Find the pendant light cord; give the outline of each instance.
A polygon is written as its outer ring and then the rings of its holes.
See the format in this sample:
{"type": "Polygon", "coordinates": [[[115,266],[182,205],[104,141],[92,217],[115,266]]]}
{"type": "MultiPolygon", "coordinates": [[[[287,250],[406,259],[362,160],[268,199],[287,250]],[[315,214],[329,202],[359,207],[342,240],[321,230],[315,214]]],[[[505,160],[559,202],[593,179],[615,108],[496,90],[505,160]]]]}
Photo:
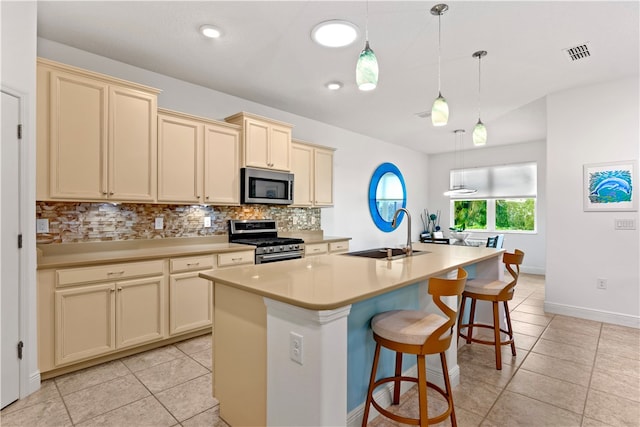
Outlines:
{"type": "Polygon", "coordinates": [[[478,93],[478,118],[480,121],[481,103],[481,61],[482,55],[479,55],[478,58],[479,63],[478,68],[479,68],[478,93]]]}
{"type": "Polygon", "coordinates": [[[366,42],[368,42],[368,17],[369,11],[368,4],[368,0],[366,2],[366,15],[365,30],[365,34],[366,42]]]}
{"type": "Polygon", "coordinates": [[[442,13],[439,13],[438,16],[438,87],[439,95],[440,97],[441,89],[441,17],[442,13]]]}

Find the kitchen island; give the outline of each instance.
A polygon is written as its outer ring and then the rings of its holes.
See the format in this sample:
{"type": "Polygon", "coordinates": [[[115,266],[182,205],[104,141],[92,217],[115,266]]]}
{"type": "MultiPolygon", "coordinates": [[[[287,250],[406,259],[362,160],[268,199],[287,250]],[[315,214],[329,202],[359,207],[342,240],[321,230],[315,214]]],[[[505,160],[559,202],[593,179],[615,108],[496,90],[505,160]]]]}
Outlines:
{"type": "MultiPolygon", "coordinates": [[[[342,255],[326,255],[283,262],[235,268],[224,271],[202,272],[200,276],[214,282],[213,395],[220,401],[220,416],[231,425],[345,425],[359,422],[373,354],[373,342],[368,326],[369,319],[375,313],[398,308],[431,310],[431,300],[426,291],[428,277],[452,275],[458,267],[467,267],[470,277],[502,279],[503,273],[500,249],[442,245],[414,244],[415,256],[389,261],[342,255]]],[[[453,345],[448,353],[450,376],[455,385],[459,380],[456,349],[453,345]]]]}

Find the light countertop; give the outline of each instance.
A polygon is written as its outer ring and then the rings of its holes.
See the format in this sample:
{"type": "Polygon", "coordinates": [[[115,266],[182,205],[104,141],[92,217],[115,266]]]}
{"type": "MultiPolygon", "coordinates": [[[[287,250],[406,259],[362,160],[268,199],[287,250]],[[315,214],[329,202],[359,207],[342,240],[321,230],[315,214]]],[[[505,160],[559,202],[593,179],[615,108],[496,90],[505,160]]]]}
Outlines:
{"type": "Polygon", "coordinates": [[[152,239],[143,239],[105,242],[91,242],[56,244],[43,244],[37,245],[37,265],[39,269],[94,265],[118,262],[136,261],[157,258],[171,257],[230,252],[249,250],[253,251],[256,247],[227,242],[228,236],[152,239]]]}
{"type": "Polygon", "coordinates": [[[301,307],[314,310],[330,310],[372,297],[449,271],[455,268],[472,264],[499,256],[505,250],[488,248],[413,243],[414,250],[429,252],[391,261],[344,255],[324,255],[294,260],[203,272],[201,277],[266,297],[301,307]]]}

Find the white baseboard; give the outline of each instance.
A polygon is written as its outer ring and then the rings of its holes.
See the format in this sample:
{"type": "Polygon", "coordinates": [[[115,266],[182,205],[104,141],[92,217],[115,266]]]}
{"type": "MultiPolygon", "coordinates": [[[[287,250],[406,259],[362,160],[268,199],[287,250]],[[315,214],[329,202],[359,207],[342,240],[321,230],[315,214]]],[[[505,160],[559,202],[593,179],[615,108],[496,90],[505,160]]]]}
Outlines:
{"type": "Polygon", "coordinates": [[[540,275],[544,275],[547,273],[546,272],[545,268],[536,266],[531,266],[521,265],[520,271],[523,273],[529,274],[540,275]]]}
{"type": "Polygon", "coordinates": [[[21,390],[21,394],[20,398],[24,398],[40,389],[41,383],[41,378],[40,371],[38,370],[30,374],[26,383],[24,389],[21,390]]]}
{"type": "MultiPolygon", "coordinates": [[[[393,384],[389,383],[378,388],[374,395],[374,400],[384,408],[391,406],[391,397],[393,390],[393,384]]],[[[347,426],[352,427],[361,426],[364,412],[364,406],[364,402],[347,414],[347,426]]],[[[440,371],[433,371],[427,368],[427,376],[430,381],[444,388],[444,378],[440,371]]],[[[451,386],[454,387],[458,385],[460,381],[460,373],[459,366],[456,364],[453,368],[449,370],[449,374],[451,386]]],[[[404,376],[413,377],[417,377],[417,366],[416,364],[403,373],[404,376]]],[[[403,394],[416,384],[408,381],[401,383],[401,394],[403,394]]],[[[380,413],[371,405],[368,419],[368,423],[377,417],[380,413]]]]}
{"type": "Polygon", "coordinates": [[[608,323],[640,329],[640,317],[625,314],[592,309],[589,308],[579,307],[545,301],[544,306],[544,311],[549,313],[558,314],[585,319],[608,323]]]}

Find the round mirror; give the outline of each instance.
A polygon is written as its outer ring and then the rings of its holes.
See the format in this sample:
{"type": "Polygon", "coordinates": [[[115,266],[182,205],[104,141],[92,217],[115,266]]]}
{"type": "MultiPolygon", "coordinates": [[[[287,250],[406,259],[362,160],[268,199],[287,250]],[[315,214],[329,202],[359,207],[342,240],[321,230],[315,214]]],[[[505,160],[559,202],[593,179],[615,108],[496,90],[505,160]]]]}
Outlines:
{"type": "MultiPolygon", "coordinates": [[[[382,163],[374,172],[372,176],[369,188],[369,207],[370,213],[374,222],[379,229],[383,231],[388,232],[392,230],[391,224],[395,213],[399,208],[406,207],[406,189],[404,179],[398,168],[393,163],[382,163]]],[[[398,218],[400,224],[404,216],[402,211],[398,218]]]]}

